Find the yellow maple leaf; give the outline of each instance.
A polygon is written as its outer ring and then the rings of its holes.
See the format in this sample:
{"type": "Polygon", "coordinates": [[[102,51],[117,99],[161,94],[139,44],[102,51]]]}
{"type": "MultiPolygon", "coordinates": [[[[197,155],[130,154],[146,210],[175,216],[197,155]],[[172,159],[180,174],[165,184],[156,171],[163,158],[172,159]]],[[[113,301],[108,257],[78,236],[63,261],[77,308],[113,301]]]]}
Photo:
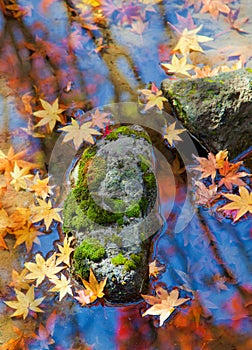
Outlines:
{"type": "Polygon", "coordinates": [[[93,122],[87,122],[83,124],[80,126],[76,120],[72,118],[72,120],[71,118],[72,124],[66,126],[60,129],[59,130],[67,133],[64,138],[62,142],[64,143],[73,140],[74,145],[76,150],[79,148],[83,141],[93,144],[94,144],[94,140],[92,136],[93,135],[102,135],[102,133],[91,127],[91,126],[93,122]]]}
{"type": "Polygon", "coordinates": [[[61,301],[66,294],[73,295],[72,292],[72,288],[71,290],[72,285],[70,283],[70,279],[67,279],[66,276],[61,273],[61,279],[56,278],[50,279],[51,282],[55,284],[55,286],[48,291],[55,292],[59,292],[60,294],[59,301],[61,301]]]}
{"type": "Polygon", "coordinates": [[[28,187],[26,188],[30,191],[34,192],[37,197],[40,197],[45,200],[47,197],[53,194],[52,189],[55,186],[49,186],[49,184],[48,183],[50,178],[49,177],[43,178],[45,179],[40,179],[39,173],[37,172],[32,181],[26,181],[28,187]]]}
{"type": "Polygon", "coordinates": [[[168,99],[163,96],[163,92],[157,88],[155,89],[150,89],[152,90],[146,89],[144,89],[140,90],[140,93],[144,95],[147,101],[147,103],[144,109],[146,111],[156,106],[157,106],[160,111],[161,109],[162,111],[164,102],[168,99]]]}
{"type": "Polygon", "coordinates": [[[160,316],[160,326],[162,326],[165,320],[170,316],[177,306],[181,305],[187,301],[191,299],[189,298],[179,298],[179,293],[178,289],[174,289],[169,293],[164,289],[160,287],[156,287],[156,292],[158,297],[143,295],[142,296],[147,302],[153,305],[143,313],[143,317],[147,315],[156,315],[160,316]]]}
{"type": "Polygon", "coordinates": [[[31,250],[34,242],[35,243],[39,245],[40,245],[40,241],[38,238],[38,236],[43,235],[45,234],[37,230],[37,228],[33,226],[31,222],[29,222],[29,223],[20,229],[13,232],[16,238],[16,241],[14,247],[15,248],[23,243],[25,243],[26,249],[28,254],[31,250]]]}
{"type": "Polygon", "coordinates": [[[3,301],[10,307],[16,309],[16,311],[10,316],[12,317],[19,316],[23,316],[23,320],[27,317],[30,310],[37,312],[45,312],[38,307],[44,299],[46,297],[40,297],[42,298],[35,299],[34,290],[34,286],[31,286],[25,295],[24,293],[23,293],[17,289],[14,289],[16,294],[17,300],[18,301],[3,301]]]}
{"type": "Polygon", "coordinates": [[[33,113],[33,115],[42,119],[34,126],[36,127],[43,126],[48,124],[50,132],[52,132],[53,128],[54,128],[57,121],[61,122],[62,121],[61,114],[64,110],[64,109],[59,108],[58,99],[57,97],[56,100],[51,104],[46,101],[42,99],[40,99],[41,104],[44,110],[40,110],[33,113]]]}
{"type": "Polygon", "coordinates": [[[27,184],[26,180],[33,178],[33,174],[29,174],[30,169],[29,167],[19,168],[19,167],[15,161],[15,163],[14,170],[11,172],[10,173],[12,179],[10,183],[10,184],[14,186],[14,187],[17,192],[21,189],[27,189],[27,184]]]}
{"type": "Polygon", "coordinates": [[[166,127],[164,138],[165,139],[167,140],[171,147],[173,145],[173,141],[183,141],[178,135],[186,131],[185,129],[175,129],[176,122],[175,122],[170,125],[166,127]]]}
{"type": "Polygon", "coordinates": [[[55,278],[55,275],[63,269],[66,267],[62,266],[58,266],[59,264],[57,260],[56,262],[56,253],[54,253],[51,257],[46,260],[40,254],[36,254],[35,259],[36,263],[30,262],[26,262],[25,264],[25,268],[29,270],[29,274],[27,274],[26,279],[38,280],[36,282],[36,286],[38,286],[47,276],[50,280],[51,279],[55,278]]]}
{"type": "Polygon", "coordinates": [[[62,220],[58,213],[63,209],[61,208],[53,208],[50,200],[47,202],[41,199],[37,198],[37,201],[39,205],[35,205],[31,206],[32,218],[32,222],[34,223],[42,221],[44,221],[46,228],[47,231],[54,220],[60,222],[62,222],[62,220]]]}
{"type": "Polygon", "coordinates": [[[236,221],[248,212],[252,214],[252,192],[250,192],[244,187],[239,187],[239,195],[231,194],[224,194],[223,192],[223,196],[230,200],[232,202],[223,206],[220,210],[238,210],[238,211],[234,220],[235,221],[236,221]]]}
{"type": "Polygon", "coordinates": [[[203,51],[202,47],[198,44],[201,43],[212,41],[214,39],[206,36],[198,35],[196,34],[202,29],[203,25],[201,25],[195,29],[189,30],[186,27],[183,31],[180,37],[178,42],[173,50],[175,52],[179,52],[184,56],[188,55],[190,51],[192,51],[203,52],[203,51]]]}
{"type": "Polygon", "coordinates": [[[157,266],[156,264],[156,260],[152,261],[154,262],[149,263],[149,276],[157,277],[157,276],[160,272],[164,271],[165,267],[163,266],[157,266]]]}
{"type": "Polygon", "coordinates": [[[91,268],[90,270],[89,281],[84,280],[82,277],[80,277],[82,281],[83,284],[87,290],[90,296],[90,302],[92,302],[96,300],[97,298],[101,298],[104,296],[104,292],[103,291],[107,281],[107,276],[103,281],[99,282],[98,282],[91,268]]]}
{"type": "Polygon", "coordinates": [[[70,256],[71,254],[74,250],[74,248],[71,248],[71,243],[74,239],[74,237],[67,237],[67,235],[64,239],[63,246],[58,244],[57,245],[58,248],[60,252],[56,254],[58,263],[60,263],[62,262],[69,266],[70,266],[70,256]]]}
{"type": "Polygon", "coordinates": [[[173,55],[172,58],[171,64],[169,63],[161,63],[161,67],[166,70],[167,70],[168,74],[175,74],[179,77],[191,77],[191,75],[187,72],[190,70],[194,68],[195,67],[191,64],[188,64],[187,61],[187,57],[185,56],[179,59],[176,55],[173,55]]]}

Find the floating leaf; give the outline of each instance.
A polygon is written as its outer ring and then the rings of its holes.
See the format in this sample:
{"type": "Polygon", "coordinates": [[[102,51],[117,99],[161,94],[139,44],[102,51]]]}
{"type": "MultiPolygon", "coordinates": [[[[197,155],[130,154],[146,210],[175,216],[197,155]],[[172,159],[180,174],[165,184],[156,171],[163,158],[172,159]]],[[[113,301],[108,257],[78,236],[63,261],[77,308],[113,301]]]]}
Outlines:
{"type": "Polygon", "coordinates": [[[156,260],[152,261],[154,262],[149,263],[149,276],[157,277],[157,276],[160,272],[164,271],[165,267],[163,266],[157,266],[156,264],[156,260]]]}
{"type": "Polygon", "coordinates": [[[213,153],[210,152],[208,155],[208,158],[200,157],[196,157],[195,155],[195,159],[200,163],[199,165],[194,167],[194,169],[199,171],[202,172],[200,179],[209,177],[210,175],[213,182],[216,175],[217,164],[216,159],[213,153]]]}
{"type": "Polygon", "coordinates": [[[68,294],[73,296],[70,281],[70,279],[67,279],[66,276],[61,273],[61,279],[59,279],[55,276],[51,279],[50,280],[55,286],[48,291],[55,292],[59,292],[60,294],[59,301],[61,301],[65,295],[66,296],[68,294]]]}
{"type": "Polygon", "coordinates": [[[15,237],[16,237],[16,241],[14,247],[15,248],[23,243],[25,243],[26,249],[28,254],[31,250],[34,242],[35,243],[39,245],[40,245],[40,241],[37,236],[44,235],[44,233],[39,231],[38,230],[37,228],[32,225],[32,223],[28,223],[28,224],[21,228],[21,229],[14,231],[15,237]]]}
{"type": "Polygon", "coordinates": [[[229,190],[232,190],[232,186],[234,185],[239,186],[246,186],[246,183],[242,180],[239,178],[249,176],[251,175],[247,173],[243,171],[244,172],[238,172],[239,169],[242,163],[243,162],[239,162],[235,164],[229,163],[227,159],[224,163],[223,167],[219,170],[220,174],[222,177],[218,185],[219,187],[223,185],[229,190]]]}
{"type": "Polygon", "coordinates": [[[36,263],[31,262],[27,262],[25,263],[25,267],[29,270],[29,274],[27,274],[26,279],[38,280],[36,282],[36,286],[37,286],[47,277],[50,279],[54,279],[56,274],[60,272],[60,271],[66,267],[62,266],[58,266],[59,264],[56,260],[56,254],[55,252],[52,256],[45,261],[43,257],[39,254],[36,254],[35,259],[36,263]]]}
{"type": "Polygon", "coordinates": [[[3,301],[10,307],[16,309],[16,311],[10,316],[12,317],[19,316],[23,316],[23,320],[27,317],[30,310],[36,312],[45,312],[38,307],[44,299],[46,297],[40,297],[42,298],[35,299],[34,290],[34,286],[31,286],[27,292],[26,294],[25,294],[20,291],[16,289],[15,290],[17,301],[3,301]]]}
{"type": "Polygon", "coordinates": [[[99,127],[100,129],[104,129],[104,127],[110,123],[110,119],[109,121],[108,117],[110,114],[111,113],[107,113],[99,111],[99,109],[96,109],[94,113],[91,114],[92,119],[92,123],[91,125],[92,127],[95,126],[99,127]]]}
{"type": "Polygon", "coordinates": [[[59,208],[52,208],[52,204],[50,200],[47,202],[41,199],[37,198],[38,206],[34,205],[31,207],[32,215],[32,222],[34,223],[42,221],[44,221],[46,228],[47,231],[54,220],[58,222],[62,222],[62,220],[58,213],[63,209],[59,208]]]}
{"type": "Polygon", "coordinates": [[[16,162],[15,163],[14,170],[11,172],[10,173],[12,179],[10,183],[10,184],[14,186],[15,190],[18,191],[21,189],[27,189],[27,184],[26,180],[33,178],[33,174],[29,174],[30,169],[29,167],[21,168],[20,169],[16,162]]]}
{"type": "Polygon", "coordinates": [[[28,270],[27,269],[23,269],[20,274],[14,269],[12,271],[12,280],[9,284],[10,287],[13,287],[19,290],[24,289],[29,289],[30,287],[29,283],[33,282],[31,281],[27,281],[26,277],[28,272],[28,270]]]}
{"type": "Polygon", "coordinates": [[[67,237],[67,235],[64,239],[63,246],[58,244],[57,245],[58,248],[60,252],[55,255],[58,257],[57,262],[59,263],[63,262],[64,263],[68,266],[70,266],[70,256],[71,254],[74,250],[74,248],[71,248],[71,243],[74,239],[74,237],[67,237]]]}
{"type": "Polygon", "coordinates": [[[184,56],[188,55],[190,51],[204,52],[203,51],[203,50],[199,44],[200,43],[208,42],[213,40],[214,39],[206,36],[198,35],[196,34],[202,29],[203,25],[201,25],[195,29],[189,30],[185,28],[182,33],[177,44],[173,50],[173,52],[179,52],[184,56]]]}
{"type": "Polygon", "coordinates": [[[190,70],[194,68],[194,66],[190,64],[187,63],[187,57],[185,56],[179,59],[176,55],[173,55],[172,58],[171,64],[167,63],[161,63],[161,67],[166,70],[167,70],[168,74],[175,74],[179,77],[191,77],[191,75],[187,72],[190,70]]]}
{"type": "Polygon", "coordinates": [[[218,17],[220,12],[223,13],[227,14],[230,12],[230,8],[225,4],[227,4],[231,2],[231,0],[202,0],[203,4],[203,6],[200,12],[203,13],[209,12],[212,16],[216,18],[218,17]]]}
{"type": "Polygon", "coordinates": [[[239,187],[239,195],[231,194],[224,194],[223,192],[223,196],[233,202],[227,204],[221,208],[219,209],[224,211],[231,210],[238,210],[238,211],[234,220],[235,221],[236,221],[248,212],[252,213],[252,192],[250,192],[244,187],[239,187]]]}
{"type": "Polygon", "coordinates": [[[175,129],[176,122],[175,122],[170,125],[166,127],[165,134],[163,137],[167,140],[170,146],[174,145],[173,144],[173,141],[183,141],[178,135],[186,131],[185,129],[175,129]]]}
{"type": "Polygon", "coordinates": [[[37,172],[32,181],[26,181],[28,190],[34,192],[36,196],[41,198],[45,200],[47,197],[53,194],[52,189],[55,186],[49,186],[49,184],[48,183],[50,178],[49,177],[43,178],[45,179],[40,179],[39,173],[37,172]]]}
{"type": "Polygon", "coordinates": [[[147,315],[156,315],[160,316],[160,326],[162,326],[164,322],[171,314],[175,309],[177,306],[181,305],[187,301],[191,299],[189,298],[179,298],[179,293],[178,289],[174,289],[169,293],[164,289],[161,287],[157,287],[156,289],[157,297],[146,295],[142,295],[142,296],[149,304],[154,305],[151,307],[143,313],[143,317],[147,315]]]}
{"type": "Polygon", "coordinates": [[[4,172],[6,176],[10,176],[10,172],[14,170],[15,163],[16,165],[22,168],[28,167],[31,168],[35,168],[39,165],[38,164],[34,164],[23,160],[24,156],[27,154],[27,150],[24,150],[15,154],[13,146],[11,146],[8,151],[7,155],[4,154],[4,152],[0,150],[0,172],[4,172]]]}
{"type": "Polygon", "coordinates": [[[104,296],[104,292],[103,291],[107,281],[107,276],[103,281],[99,282],[98,282],[91,268],[90,270],[89,281],[87,281],[82,278],[81,279],[83,284],[89,293],[91,302],[95,301],[97,298],[101,298],[104,296]]]}
{"type": "Polygon", "coordinates": [[[43,126],[48,124],[50,132],[52,132],[53,128],[54,128],[57,121],[61,122],[62,121],[61,114],[64,110],[64,109],[59,108],[58,99],[58,98],[51,104],[46,101],[42,99],[40,99],[41,104],[44,110],[40,110],[33,113],[33,115],[41,119],[36,125],[36,127],[43,126]]]}
{"type": "Polygon", "coordinates": [[[91,303],[92,302],[91,299],[92,295],[93,297],[93,292],[90,292],[92,291],[85,289],[81,289],[83,290],[78,290],[77,292],[78,296],[75,296],[75,299],[79,302],[81,306],[84,306],[91,303]]]}
{"type": "Polygon", "coordinates": [[[66,126],[58,130],[60,130],[66,132],[67,132],[62,142],[65,143],[71,140],[73,140],[76,151],[81,145],[84,141],[88,143],[94,144],[94,140],[92,136],[93,135],[101,135],[103,134],[90,126],[94,123],[92,122],[87,122],[83,124],[80,126],[76,120],[72,118],[72,124],[66,126]]]}

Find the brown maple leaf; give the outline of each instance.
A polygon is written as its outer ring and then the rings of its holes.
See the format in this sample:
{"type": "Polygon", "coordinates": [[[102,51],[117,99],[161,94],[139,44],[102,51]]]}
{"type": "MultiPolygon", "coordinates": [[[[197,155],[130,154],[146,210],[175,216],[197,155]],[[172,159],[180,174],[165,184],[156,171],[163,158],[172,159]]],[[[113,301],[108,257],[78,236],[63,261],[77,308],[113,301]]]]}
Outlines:
{"type": "Polygon", "coordinates": [[[221,208],[219,210],[227,211],[232,210],[237,210],[237,213],[235,217],[234,221],[236,221],[248,212],[252,214],[252,192],[250,192],[244,187],[239,187],[239,195],[231,194],[224,194],[223,192],[223,196],[230,200],[232,202],[225,205],[221,208]]]}
{"type": "Polygon", "coordinates": [[[39,173],[37,172],[32,181],[26,181],[27,183],[27,189],[30,191],[34,192],[36,196],[41,198],[44,200],[53,194],[53,192],[52,190],[54,186],[49,186],[49,184],[48,184],[50,179],[49,177],[43,178],[45,179],[40,179],[39,173]]]}
{"type": "Polygon", "coordinates": [[[151,315],[156,315],[160,316],[160,326],[162,326],[164,322],[172,313],[175,309],[176,307],[181,305],[187,301],[191,299],[189,298],[179,298],[179,293],[178,289],[174,289],[169,293],[164,289],[161,287],[156,287],[156,291],[157,297],[146,295],[142,295],[142,296],[149,304],[154,305],[148,309],[144,312],[142,316],[151,315]]]}
{"type": "Polygon", "coordinates": [[[251,175],[243,171],[242,172],[238,172],[239,169],[242,163],[243,162],[239,162],[234,164],[228,162],[228,160],[225,160],[223,167],[219,170],[219,172],[222,177],[218,185],[219,187],[223,185],[229,190],[231,191],[233,185],[240,186],[246,186],[246,184],[243,180],[239,179],[242,177],[251,176],[251,175]]]}

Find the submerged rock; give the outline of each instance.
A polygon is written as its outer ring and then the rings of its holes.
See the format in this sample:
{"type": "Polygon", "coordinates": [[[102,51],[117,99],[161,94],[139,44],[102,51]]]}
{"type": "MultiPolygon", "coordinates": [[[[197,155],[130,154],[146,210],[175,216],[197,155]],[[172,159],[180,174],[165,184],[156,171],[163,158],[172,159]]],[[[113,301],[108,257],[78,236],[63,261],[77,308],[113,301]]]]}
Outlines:
{"type": "Polygon", "coordinates": [[[188,130],[212,152],[216,152],[227,148],[232,158],[251,146],[252,130],[252,70],[247,68],[220,74],[209,78],[193,79],[183,79],[175,81],[167,79],[162,82],[162,88],[164,95],[169,101],[173,107],[174,111],[178,118],[188,130]]]}
{"type": "Polygon", "coordinates": [[[153,151],[148,134],[139,126],[135,125],[130,127],[121,127],[113,131],[104,139],[86,149],[72,172],[70,178],[72,188],[65,201],[63,213],[64,220],[63,229],[65,233],[70,233],[75,236],[77,244],[74,253],[71,271],[78,281],[78,275],[87,280],[91,267],[99,281],[108,276],[105,293],[107,299],[111,302],[128,302],[139,299],[144,290],[148,277],[148,259],[150,244],[150,237],[161,227],[157,207],[157,187],[154,172],[154,166],[153,151]]]}

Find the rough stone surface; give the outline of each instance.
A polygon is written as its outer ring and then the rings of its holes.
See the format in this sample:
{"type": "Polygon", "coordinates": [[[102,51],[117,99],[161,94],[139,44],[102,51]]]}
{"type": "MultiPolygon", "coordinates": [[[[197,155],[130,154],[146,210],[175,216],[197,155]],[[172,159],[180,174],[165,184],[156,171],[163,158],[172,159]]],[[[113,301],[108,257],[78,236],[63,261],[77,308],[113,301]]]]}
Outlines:
{"type": "Polygon", "coordinates": [[[72,263],[72,273],[78,279],[77,274],[87,279],[91,267],[99,281],[108,277],[105,293],[107,301],[121,303],[140,299],[140,294],[144,292],[148,276],[148,260],[150,244],[150,236],[154,234],[160,226],[160,222],[157,207],[157,189],[153,166],[154,162],[152,148],[149,137],[141,127],[135,125],[130,127],[121,127],[93,146],[86,149],[69,177],[73,187],[65,201],[63,214],[64,220],[63,230],[74,235],[77,242],[72,263]]]}
{"type": "Polygon", "coordinates": [[[167,97],[173,108],[175,113],[186,128],[210,150],[214,152],[221,150],[228,149],[231,158],[236,156],[251,146],[252,130],[252,70],[248,68],[220,74],[211,78],[193,79],[184,79],[173,81],[167,79],[162,82],[162,89],[165,97],[167,97]]]}

